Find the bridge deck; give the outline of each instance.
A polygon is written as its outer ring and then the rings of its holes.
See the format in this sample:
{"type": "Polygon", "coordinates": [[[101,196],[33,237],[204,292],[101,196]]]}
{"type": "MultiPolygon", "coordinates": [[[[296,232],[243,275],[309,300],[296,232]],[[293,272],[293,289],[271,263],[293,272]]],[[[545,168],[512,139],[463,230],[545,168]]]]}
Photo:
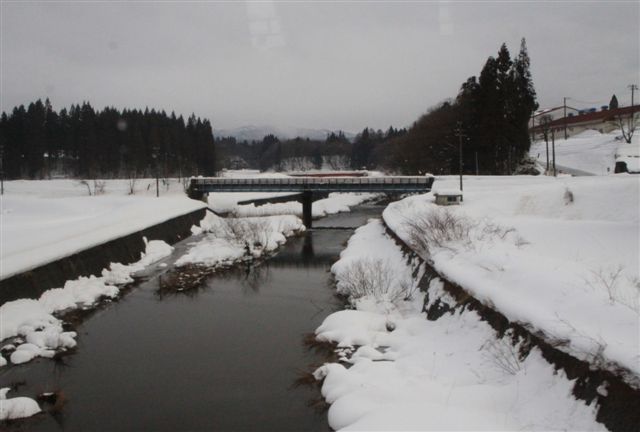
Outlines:
{"type": "Polygon", "coordinates": [[[190,194],[199,194],[215,192],[350,192],[429,192],[434,180],[432,176],[391,176],[389,177],[323,177],[251,178],[191,178],[190,189],[190,194]]]}

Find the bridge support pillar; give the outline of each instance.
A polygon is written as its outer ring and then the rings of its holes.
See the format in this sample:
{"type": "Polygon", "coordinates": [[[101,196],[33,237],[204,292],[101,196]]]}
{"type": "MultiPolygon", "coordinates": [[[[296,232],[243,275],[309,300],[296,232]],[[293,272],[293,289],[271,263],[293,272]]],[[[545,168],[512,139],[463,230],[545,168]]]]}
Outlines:
{"type": "Polygon", "coordinates": [[[313,195],[311,191],[306,191],[302,193],[303,218],[303,223],[307,229],[311,229],[312,225],[312,209],[313,195]]]}

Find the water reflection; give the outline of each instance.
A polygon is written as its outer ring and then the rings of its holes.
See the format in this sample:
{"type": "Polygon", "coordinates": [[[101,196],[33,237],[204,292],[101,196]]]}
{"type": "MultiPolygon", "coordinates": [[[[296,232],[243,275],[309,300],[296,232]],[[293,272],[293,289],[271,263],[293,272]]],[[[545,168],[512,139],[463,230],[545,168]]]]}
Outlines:
{"type": "MultiPolygon", "coordinates": [[[[306,402],[312,400],[315,408],[321,404],[316,387],[291,387],[300,370],[308,370],[326,359],[301,345],[303,335],[312,333],[330,313],[341,308],[330,282],[330,268],[351,235],[350,231],[317,230],[298,238],[290,238],[273,258],[211,273],[198,268],[187,280],[171,269],[157,272],[117,302],[77,324],[79,349],[59,363],[43,359],[24,365],[0,369],[0,381],[26,380],[27,384],[15,396],[35,396],[43,391],[61,390],[69,397],[60,417],[43,414],[27,421],[25,429],[48,431],[73,430],[294,430],[327,431],[326,414],[315,415],[306,402]],[[175,285],[186,287],[193,284],[193,289],[175,293],[175,285]]],[[[188,248],[188,241],[176,246],[175,260],[188,248]]],[[[327,223],[338,225],[339,214],[327,223]]],[[[349,214],[349,226],[357,215],[349,214]]],[[[371,215],[360,215],[362,223],[371,215]]]]}

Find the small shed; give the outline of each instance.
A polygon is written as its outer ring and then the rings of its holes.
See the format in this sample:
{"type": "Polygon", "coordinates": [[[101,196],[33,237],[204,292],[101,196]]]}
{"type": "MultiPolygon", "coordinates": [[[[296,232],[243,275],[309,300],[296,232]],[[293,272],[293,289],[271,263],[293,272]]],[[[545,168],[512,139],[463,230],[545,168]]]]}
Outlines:
{"type": "Polygon", "coordinates": [[[445,206],[448,205],[458,205],[462,202],[463,198],[462,192],[458,189],[442,189],[433,192],[436,204],[445,206]]]}

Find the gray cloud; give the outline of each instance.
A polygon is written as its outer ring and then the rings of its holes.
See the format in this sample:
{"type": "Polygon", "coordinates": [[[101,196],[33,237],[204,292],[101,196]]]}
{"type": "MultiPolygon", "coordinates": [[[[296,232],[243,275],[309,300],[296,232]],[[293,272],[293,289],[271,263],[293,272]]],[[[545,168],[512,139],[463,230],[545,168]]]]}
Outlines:
{"type": "Polygon", "coordinates": [[[367,125],[378,128],[408,125],[430,106],[454,95],[466,77],[478,74],[488,55],[493,55],[504,41],[515,55],[522,35],[527,38],[534,80],[542,106],[558,105],[565,95],[581,101],[606,103],[614,91],[622,103],[628,103],[627,84],[639,81],[639,3],[500,3],[396,2],[374,3],[342,2],[193,3],[55,2],[29,3],[3,2],[1,22],[2,51],[1,110],[49,96],[57,108],[88,99],[95,107],[154,107],[211,118],[215,127],[228,128],[246,124],[261,124],[358,130],[367,125]]]}

